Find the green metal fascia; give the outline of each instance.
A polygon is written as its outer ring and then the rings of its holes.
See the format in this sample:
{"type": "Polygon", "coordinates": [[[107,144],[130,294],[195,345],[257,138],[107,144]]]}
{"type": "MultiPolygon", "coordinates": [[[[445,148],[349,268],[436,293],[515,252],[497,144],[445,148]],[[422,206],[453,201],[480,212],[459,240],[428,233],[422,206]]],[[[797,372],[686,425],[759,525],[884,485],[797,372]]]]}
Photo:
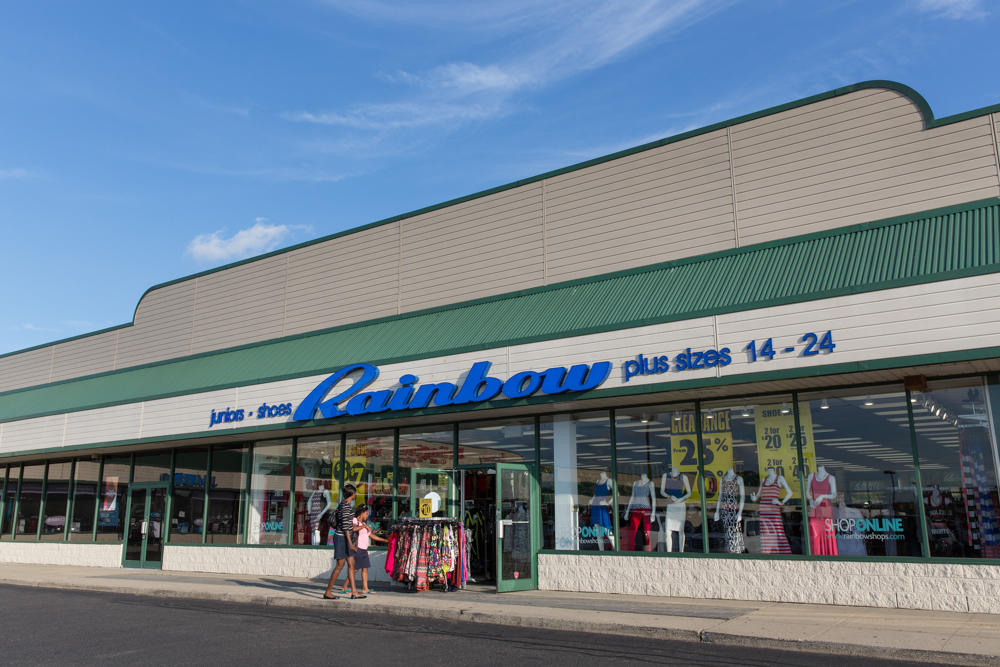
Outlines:
{"type": "Polygon", "coordinates": [[[891,80],[870,80],[835,89],[703,127],[530,177],[370,223],[211,269],[154,285],[146,290],[137,303],[131,322],[3,354],[0,358],[43,348],[132,326],[141,301],[153,291],[235,267],[381,226],[389,224],[494,194],[635,154],[750,121],[867,89],[884,89],[894,91],[909,99],[921,114],[924,129],[931,129],[1000,111],[1000,103],[936,119],[925,98],[909,86],[891,80]]]}
{"type": "Polygon", "coordinates": [[[676,261],[399,316],[44,385],[0,393],[0,422],[325,373],[358,361],[385,364],[721,314],[969,276],[1000,272],[1000,200],[994,199],[934,211],[676,261]]]}

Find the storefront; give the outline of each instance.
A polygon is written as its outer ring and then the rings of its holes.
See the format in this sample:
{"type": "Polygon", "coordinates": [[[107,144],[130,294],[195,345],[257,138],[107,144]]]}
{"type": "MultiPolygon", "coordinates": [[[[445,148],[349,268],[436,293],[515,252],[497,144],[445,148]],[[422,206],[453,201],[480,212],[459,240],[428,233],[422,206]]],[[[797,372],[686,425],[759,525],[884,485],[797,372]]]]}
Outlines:
{"type": "MultiPolygon", "coordinates": [[[[455,516],[467,526],[472,578],[501,591],[533,588],[1000,612],[1000,491],[995,409],[1000,399],[1000,165],[995,108],[936,121],[918,94],[897,84],[875,82],[847,88],[149,289],[130,324],[0,358],[0,561],[107,565],[310,577],[330,569],[325,514],[350,482],[380,531],[413,516],[455,516]]],[[[378,557],[371,574],[387,578],[378,557]]]]}

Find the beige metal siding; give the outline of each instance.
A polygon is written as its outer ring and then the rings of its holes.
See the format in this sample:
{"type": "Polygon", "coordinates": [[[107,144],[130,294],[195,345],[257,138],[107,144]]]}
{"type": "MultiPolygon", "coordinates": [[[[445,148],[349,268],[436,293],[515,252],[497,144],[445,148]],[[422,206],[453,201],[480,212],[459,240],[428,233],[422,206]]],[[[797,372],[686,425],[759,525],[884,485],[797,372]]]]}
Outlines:
{"type": "Polygon", "coordinates": [[[397,314],[398,296],[399,222],[352,234],[333,241],[306,247],[288,254],[287,283],[284,331],[285,335],[317,330],[367,319],[389,316],[397,314]]]}
{"type": "Polygon", "coordinates": [[[123,368],[185,355],[190,353],[190,340],[193,322],[196,280],[187,280],[152,291],[141,301],[136,314],[134,326],[122,329],[119,333],[116,368],[123,368]]]}
{"type": "Polygon", "coordinates": [[[104,372],[113,368],[116,345],[119,331],[115,330],[100,334],[66,342],[54,347],[53,371],[50,380],[57,381],[97,373],[104,372]]]}
{"type": "Polygon", "coordinates": [[[988,118],[981,117],[925,131],[921,115],[910,100],[891,90],[865,90],[732,127],[733,157],[739,215],[740,245],[766,241],[999,195],[988,118]]]}
{"type": "Polygon", "coordinates": [[[554,282],[660,262],[733,247],[735,242],[727,139],[725,129],[552,178],[546,183],[545,212],[548,281],[554,282]]]}
{"type": "Polygon", "coordinates": [[[197,278],[193,335],[190,352],[197,353],[215,349],[230,347],[282,336],[286,255],[282,254],[234,267],[226,271],[197,278]]]}
{"type": "Polygon", "coordinates": [[[50,376],[53,351],[53,347],[46,347],[0,358],[0,392],[48,382],[50,376]]]}
{"type": "Polygon", "coordinates": [[[400,311],[405,312],[537,286],[542,279],[542,183],[533,183],[521,187],[412,218],[401,222],[402,254],[400,268],[400,311]]]}

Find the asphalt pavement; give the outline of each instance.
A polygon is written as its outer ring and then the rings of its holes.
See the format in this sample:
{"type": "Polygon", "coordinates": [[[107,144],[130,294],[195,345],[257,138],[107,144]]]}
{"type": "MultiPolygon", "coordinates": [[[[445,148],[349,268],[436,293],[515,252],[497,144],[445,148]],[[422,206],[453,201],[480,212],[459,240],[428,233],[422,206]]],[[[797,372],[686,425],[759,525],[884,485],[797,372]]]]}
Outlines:
{"type": "Polygon", "coordinates": [[[858,657],[825,656],[777,650],[639,637],[546,630],[469,622],[402,618],[366,611],[363,606],[316,608],[273,607],[267,605],[0,585],[0,617],[5,632],[1,658],[6,665],[100,665],[115,664],[172,665],[204,664],[225,665],[289,664],[302,665],[518,665],[645,664],[809,666],[832,664],[843,666],[914,664],[858,657]]]}
{"type": "MultiPolygon", "coordinates": [[[[338,627],[364,617],[372,624],[388,624],[392,629],[412,624],[417,635],[454,623],[504,626],[509,636],[520,635],[522,630],[543,631],[543,638],[565,632],[596,637],[584,640],[590,651],[611,645],[618,654],[639,661],[630,648],[647,640],[681,642],[684,646],[675,650],[702,652],[705,645],[813,653],[814,660],[851,657],[955,664],[1000,665],[1000,615],[876,608],[540,591],[499,594],[484,588],[447,593],[436,591],[411,593],[399,585],[377,584],[376,593],[365,600],[322,600],[325,581],[242,575],[0,563],[0,582],[42,595],[52,590],[106,592],[151,598],[166,607],[216,603],[235,603],[260,607],[275,615],[316,614],[338,627]]],[[[269,641],[285,641],[254,622],[248,622],[269,641]]],[[[98,620],[103,612],[99,606],[94,615],[98,620]]],[[[18,609],[5,604],[0,609],[18,609]]],[[[171,625],[163,630],[172,635],[171,625]]]]}

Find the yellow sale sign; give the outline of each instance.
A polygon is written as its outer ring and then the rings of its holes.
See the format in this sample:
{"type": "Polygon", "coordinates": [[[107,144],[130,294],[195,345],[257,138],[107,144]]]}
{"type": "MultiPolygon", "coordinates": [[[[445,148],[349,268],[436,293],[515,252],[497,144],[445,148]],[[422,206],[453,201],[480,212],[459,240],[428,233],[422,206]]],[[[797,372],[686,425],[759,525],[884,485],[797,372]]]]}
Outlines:
{"type": "MultiPolygon", "coordinates": [[[[799,482],[799,461],[795,438],[795,424],[794,415],[786,404],[756,405],[754,411],[757,448],[758,469],[761,479],[766,479],[768,468],[774,468],[777,474],[785,477],[796,499],[801,497],[801,486],[799,482]]],[[[816,457],[811,414],[806,403],[804,409],[800,410],[800,425],[802,440],[803,466],[807,477],[815,468],[816,457]]]]}
{"type": "MultiPolygon", "coordinates": [[[[714,498],[718,495],[719,480],[733,464],[732,437],[729,410],[724,410],[702,413],[701,420],[706,498],[714,498]]],[[[695,414],[691,412],[679,413],[673,418],[670,441],[671,445],[671,464],[688,477],[692,487],[692,500],[701,500],[698,481],[698,456],[696,445],[695,414]]]]}

